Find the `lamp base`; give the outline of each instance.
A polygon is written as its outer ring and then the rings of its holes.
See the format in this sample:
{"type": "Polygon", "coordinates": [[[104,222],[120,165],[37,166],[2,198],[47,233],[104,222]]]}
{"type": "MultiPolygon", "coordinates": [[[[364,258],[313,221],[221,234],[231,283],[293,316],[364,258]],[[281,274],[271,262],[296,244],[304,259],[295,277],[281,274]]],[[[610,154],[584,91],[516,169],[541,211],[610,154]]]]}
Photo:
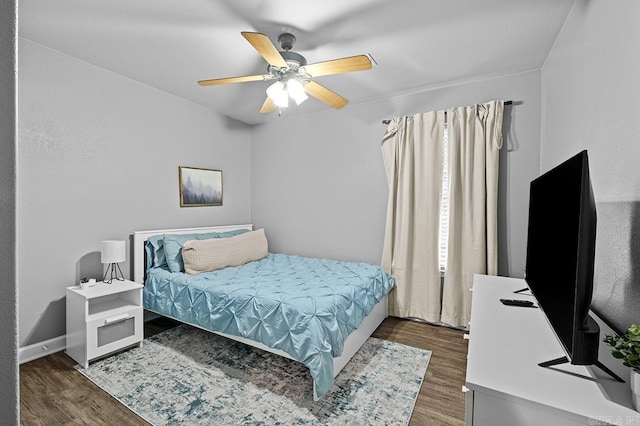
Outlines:
{"type": "Polygon", "coordinates": [[[111,284],[114,279],[120,281],[124,281],[125,279],[121,270],[118,263],[110,263],[105,272],[103,279],[103,283],[111,284]],[[107,275],[109,275],[109,279],[107,282],[107,275]]]}

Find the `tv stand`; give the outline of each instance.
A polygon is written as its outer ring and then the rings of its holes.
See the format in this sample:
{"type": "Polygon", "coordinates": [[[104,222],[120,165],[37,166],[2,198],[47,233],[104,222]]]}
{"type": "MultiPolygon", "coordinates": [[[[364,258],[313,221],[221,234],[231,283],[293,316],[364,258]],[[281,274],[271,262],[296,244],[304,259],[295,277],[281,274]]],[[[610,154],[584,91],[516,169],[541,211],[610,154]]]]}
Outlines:
{"type": "MultiPolygon", "coordinates": [[[[542,361],[556,358],[562,347],[540,309],[513,309],[500,303],[499,298],[508,298],[514,291],[527,286],[523,279],[476,275],[474,279],[466,379],[466,426],[532,426],[549,425],[568,426],[597,424],[629,425],[628,418],[636,422],[640,414],[632,408],[630,387],[628,383],[621,383],[594,366],[575,365],[553,359],[553,368],[541,368],[538,364],[542,361]]],[[[601,342],[598,359],[618,376],[626,378],[630,371],[618,360],[614,359],[605,343],[601,342]]],[[[609,331],[599,324],[603,335],[609,331]]]]}
{"type": "MultiPolygon", "coordinates": [[[[565,356],[558,358],[548,361],[537,364],[541,367],[547,368],[558,365],[569,363],[569,359],[565,356]]],[[[624,383],[626,382],[611,370],[599,361],[597,361],[593,364],[606,373],[618,382],[624,383]]]]}

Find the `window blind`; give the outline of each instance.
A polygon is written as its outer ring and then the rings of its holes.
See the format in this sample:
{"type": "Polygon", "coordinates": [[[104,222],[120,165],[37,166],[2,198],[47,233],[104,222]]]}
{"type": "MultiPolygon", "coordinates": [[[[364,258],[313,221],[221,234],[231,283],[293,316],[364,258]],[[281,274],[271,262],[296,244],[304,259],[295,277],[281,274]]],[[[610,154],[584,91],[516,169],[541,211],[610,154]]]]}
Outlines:
{"type": "Polygon", "coordinates": [[[443,160],[442,181],[439,218],[439,263],[440,271],[443,272],[446,270],[447,255],[448,237],[449,213],[449,186],[448,163],[448,130],[445,123],[443,143],[443,160]]]}

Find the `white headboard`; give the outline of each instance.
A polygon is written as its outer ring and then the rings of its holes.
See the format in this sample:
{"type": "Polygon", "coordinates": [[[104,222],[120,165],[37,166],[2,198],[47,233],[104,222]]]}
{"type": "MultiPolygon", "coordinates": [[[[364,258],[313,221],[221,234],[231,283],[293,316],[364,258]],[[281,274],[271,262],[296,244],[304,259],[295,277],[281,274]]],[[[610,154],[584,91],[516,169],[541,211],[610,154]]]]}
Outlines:
{"type": "Polygon", "coordinates": [[[144,284],[145,266],[145,255],[144,246],[146,241],[151,237],[155,235],[170,234],[185,234],[198,233],[221,232],[226,232],[241,229],[246,229],[253,230],[253,224],[245,224],[243,225],[232,225],[175,229],[171,229],[144,231],[137,231],[132,234],[133,240],[131,253],[132,257],[133,273],[133,281],[144,284]]]}

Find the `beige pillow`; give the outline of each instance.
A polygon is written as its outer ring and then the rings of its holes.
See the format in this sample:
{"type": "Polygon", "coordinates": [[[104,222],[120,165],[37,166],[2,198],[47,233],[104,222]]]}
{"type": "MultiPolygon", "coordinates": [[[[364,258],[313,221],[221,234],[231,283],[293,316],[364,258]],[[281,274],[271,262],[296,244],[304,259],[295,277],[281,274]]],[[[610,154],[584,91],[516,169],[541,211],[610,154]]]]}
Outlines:
{"type": "Polygon", "coordinates": [[[237,266],[266,257],[268,252],[268,243],[263,229],[248,232],[228,238],[216,238],[204,240],[189,240],[184,243],[182,249],[182,254],[185,272],[191,275],[217,270],[230,266],[237,266]]]}

